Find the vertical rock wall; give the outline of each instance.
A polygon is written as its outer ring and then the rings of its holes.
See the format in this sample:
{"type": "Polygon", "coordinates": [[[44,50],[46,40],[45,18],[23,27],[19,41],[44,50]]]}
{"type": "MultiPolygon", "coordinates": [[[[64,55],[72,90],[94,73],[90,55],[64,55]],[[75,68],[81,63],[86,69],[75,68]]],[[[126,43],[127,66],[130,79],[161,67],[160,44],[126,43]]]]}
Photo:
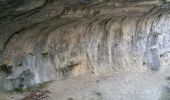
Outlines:
{"type": "Polygon", "coordinates": [[[4,81],[4,86],[6,90],[14,90],[20,88],[28,88],[33,85],[57,79],[62,79],[91,73],[98,74],[118,72],[126,72],[128,71],[141,72],[149,70],[156,71],[166,70],[167,69],[160,66],[170,64],[169,50],[170,44],[170,25],[169,4],[167,3],[163,4],[156,0],[132,2],[133,1],[107,1],[107,2],[90,4],[74,4],[67,2],[52,1],[40,2],[41,6],[35,7],[34,9],[24,13],[19,12],[14,16],[10,14],[0,20],[0,28],[1,26],[0,35],[0,66],[1,72],[4,76],[0,79],[4,81]]]}

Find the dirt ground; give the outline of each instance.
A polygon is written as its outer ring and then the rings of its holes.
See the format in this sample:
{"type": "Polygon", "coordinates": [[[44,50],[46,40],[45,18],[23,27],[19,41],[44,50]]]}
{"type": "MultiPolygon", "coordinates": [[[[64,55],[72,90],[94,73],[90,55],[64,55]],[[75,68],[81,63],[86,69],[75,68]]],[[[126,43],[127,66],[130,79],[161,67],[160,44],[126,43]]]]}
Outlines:
{"type": "MultiPolygon", "coordinates": [[[[170,100],[168,96],[169,92],[168,89],[168,78],[168,74],[163,74],[156,72],[127,72],[125,73],[117,73],[105,75],[96,76],[92,75],[81,76],[76,78],[68,79],[61,81],[55,81],[49,84],[45,89],[51,92],[48,99],[51,100],[170,100]]],[[[5,93],[1,91],[0,96],[0,100],[19,100],[23,98],[25,96],[29,94],[30,93],[15,94],[17,93],[5,93]]]]}

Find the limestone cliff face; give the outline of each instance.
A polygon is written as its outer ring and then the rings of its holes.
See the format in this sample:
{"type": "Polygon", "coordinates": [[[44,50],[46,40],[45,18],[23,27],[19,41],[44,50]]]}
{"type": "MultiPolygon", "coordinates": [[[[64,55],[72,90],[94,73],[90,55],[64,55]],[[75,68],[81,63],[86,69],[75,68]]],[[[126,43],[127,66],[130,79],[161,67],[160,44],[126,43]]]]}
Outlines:
{"type": "Polygon", "coordinates": [[[14,90],[18,88],[26,88],[36,84],[54,80],[68,78],[90,73],[99,74],[117,72],[138,71],[140,72],[150,70],[159,71],[168,69],[161,66],[170,64],[170,14],[170,6],[167,2],[152,0],[147,1],[139,0],[115,0],[83,1],[55,0],[57,1],[49,0],[27,0],[0,0],[0,5],[5,5],[0,8],[1,13],[0,14],[0,62],[1,80],[5,81],[0,83],[5,85],[4,86],[6,90],[14,90]],[[14,1],[19,2],[14,4],[14,1]]]}

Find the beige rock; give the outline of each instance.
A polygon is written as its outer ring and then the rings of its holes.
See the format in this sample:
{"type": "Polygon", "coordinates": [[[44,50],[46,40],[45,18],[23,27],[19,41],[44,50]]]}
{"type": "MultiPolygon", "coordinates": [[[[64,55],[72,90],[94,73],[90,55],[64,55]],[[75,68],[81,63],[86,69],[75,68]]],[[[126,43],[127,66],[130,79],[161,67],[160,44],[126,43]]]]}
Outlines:
{"type": "Polygon", "coordinates": [[[137,72],[156,71],[160,72],[167,69],[162,65],[169,65],[170,37],[170,27],[169,3],[162,4],[159,0],[151,0],[133,1],[129,0],[125,1],[121,0],[108,0],[96,3],[83,4],[77,1],[73,2],[65,0],[61,1],[43,1],[30,1],[32,5],[23,5],[23,8],[14,8],[14,12],[2,9],[5,15],[1,14],[0,21],[0,65],[12,66],[12,72],[3,78],[7,90],[13,90],[19,86],[24,87],[54,80],[58,80],[93,73],[97,75],[108,73],[125,72],[137,72]],[[25,83],[25,81],[20,82],[23,72],[29,70],[33,76],[33,79],[28,77],[28,79],[32,79],[29,85],[25,83]]]}

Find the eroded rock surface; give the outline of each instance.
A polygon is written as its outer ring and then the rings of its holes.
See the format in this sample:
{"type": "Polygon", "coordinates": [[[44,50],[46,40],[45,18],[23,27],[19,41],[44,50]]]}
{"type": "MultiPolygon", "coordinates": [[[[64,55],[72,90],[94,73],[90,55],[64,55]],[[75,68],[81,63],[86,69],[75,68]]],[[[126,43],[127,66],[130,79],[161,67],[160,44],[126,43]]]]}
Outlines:
{"type": "Polygon", "coordinates": [[[0,9],[1,13],[0,14],[0,58],[1,76],[2,84],[4,84],[5,89],[10,91],[18,88],[27,88],[33,85],[58,79],[63,79],[91,73],[98,74],[118,72],[144,72],[148,70],[160,72],[167,69],[162,65],[170,65],[170,59],[169,55],[170,51],[170,8],[168,1],[150,0],[97,0],[99,1],[91,0],[88,1],[84,0],[80,1],[76,0],[11,0],[0,0],[0,5],[3,5],[0,9]],[[22,77],[25,72],[30,74],[24,80],[22,77]]]}

